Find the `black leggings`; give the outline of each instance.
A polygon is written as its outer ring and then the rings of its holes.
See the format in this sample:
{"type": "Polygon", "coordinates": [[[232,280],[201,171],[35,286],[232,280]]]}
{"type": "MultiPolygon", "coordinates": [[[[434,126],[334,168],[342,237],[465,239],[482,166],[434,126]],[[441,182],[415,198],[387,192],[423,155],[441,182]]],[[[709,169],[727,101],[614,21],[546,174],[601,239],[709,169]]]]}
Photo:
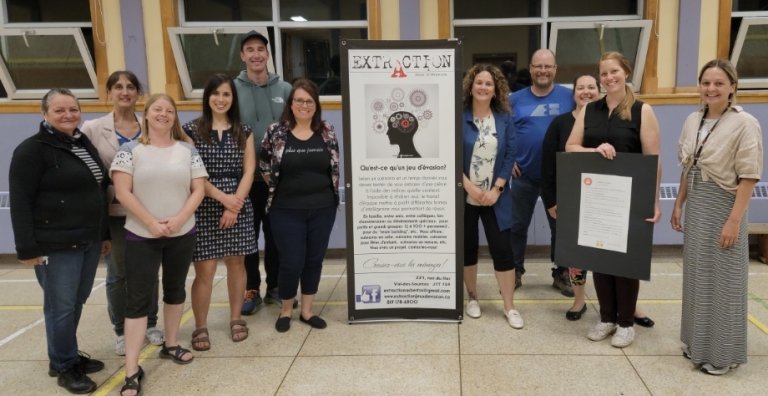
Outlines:
{"type": "Polygon", "coordinates": [[[481,220],[483,225],[495,272],[496,271],[502,272],[514,269],[514,264],[510,236],[510,229],[500,231],[497,222],[493,207],[476,206],[465,203],[464,214],[464,265],[469,266],[477,264],[478,260],[479,230],[478,221],[481,220]]]}
{"type": "Polygon", "coordinates": [[[139,241],[126,240],[126,275],[127,293],[125,318],[140,318],[148,315],[152,299],[153,291],[157,292],[158,280],[158,271],[162,266],[163,301],[167,304],[183,304],[186,298],[185,285],[196,241],[195,233],[176,237],[166,238],[147,239],[139,241]]]}

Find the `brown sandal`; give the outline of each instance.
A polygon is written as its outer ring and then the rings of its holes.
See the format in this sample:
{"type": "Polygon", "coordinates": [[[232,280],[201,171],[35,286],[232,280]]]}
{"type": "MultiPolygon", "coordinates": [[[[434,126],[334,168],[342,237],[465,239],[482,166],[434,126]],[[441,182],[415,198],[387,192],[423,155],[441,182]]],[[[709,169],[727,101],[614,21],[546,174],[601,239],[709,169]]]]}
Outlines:
{"type": "Polygon", "coordinates": [[[239,342],[244,340],[248,338],[249,332],[249,328],[248,330],[247,323],[243,320],[233,320],[230,322],[231,336],[233,342],[239,342]]]}
{"type": "Polygon", "coordinates": [[[205,351],[209,350],[211,346],[208,332],[207,328],[197,328],[192,334],[191,345],[194,350],[199,351],[205,351]],[[197,346],[201,344],[204,346],[197,346]]]}

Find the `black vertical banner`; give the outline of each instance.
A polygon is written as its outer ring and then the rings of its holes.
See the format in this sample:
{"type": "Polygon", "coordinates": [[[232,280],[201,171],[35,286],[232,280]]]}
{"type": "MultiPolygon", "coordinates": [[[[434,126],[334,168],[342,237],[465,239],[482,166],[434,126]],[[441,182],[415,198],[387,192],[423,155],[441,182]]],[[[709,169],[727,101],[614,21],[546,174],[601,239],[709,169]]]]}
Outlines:
{"type": "Polygon", "coordinates": [[[350,322],[397,320],[427,320],[462,321],[463,291],[463,243],[461,87],[460,41],[453,40],[396,41],[341,40],[343,95],[347,245],[348,317],[350,322]]]}

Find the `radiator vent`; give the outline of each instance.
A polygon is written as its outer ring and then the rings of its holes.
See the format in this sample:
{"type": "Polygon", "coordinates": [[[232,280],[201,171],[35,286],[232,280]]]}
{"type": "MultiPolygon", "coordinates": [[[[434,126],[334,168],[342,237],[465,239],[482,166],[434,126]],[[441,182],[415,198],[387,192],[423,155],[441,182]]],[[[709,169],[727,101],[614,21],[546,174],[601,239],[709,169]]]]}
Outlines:
{"type": "MultiPolygon", "coordinates": [[[[676,199],[678,194],[678,183],[662,183],[660,187],[660,200],[667,200],[676,199]]],[[[758,182],[755,187],[752,194],[752,199],[768,199],[768,182],[758,182]]]]}
{"type": "Polygon", "coordinates": [[[9,192],[0,192],[0,209],[9,209],[10,205],[9,192]]]}

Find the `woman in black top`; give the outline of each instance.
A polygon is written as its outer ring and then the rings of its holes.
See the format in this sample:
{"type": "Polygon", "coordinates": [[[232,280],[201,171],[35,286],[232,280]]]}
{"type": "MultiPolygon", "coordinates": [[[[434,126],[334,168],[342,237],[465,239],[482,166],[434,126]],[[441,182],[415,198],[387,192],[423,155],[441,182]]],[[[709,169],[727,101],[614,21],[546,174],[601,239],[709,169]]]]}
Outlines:
{"type": "MultiPolygon", "coordinates": [[[[566,152],[597,152],[607,159],[614,159],[619,152],[641,153],[659,155],[659,128],[657,120],[651,107],[636,99],[632,90],[626,80],[631,74],[631,67],[627,59],[618,52],[606,52],[599,61],[600,82],[606,92],[605,97],[588,105],[578,114],[571,135],[566,144],[566,152]]],[[[614,347],[625,347],[631,344],[634,339],[634,315],[639,289],[639,280],[604,274],[594,272],[593,277],[600,306],[601,321],[589,332],[588,338],[594,341],[602,340],[614,333],[611,343],[614,347]]],[[[657,222],[660,216],[658,190],[655,196],[654,215],[646,220],[653,223],[657,222]]],[[[660,177],[660,165],[657,169],[657,191],[660,177]]]]}
{"type": "Polygon", "coordinates": [[[289,331],[294,301],[299,283],[301,286],[301,304],[300,321],[320,330],[327,326],[325,321],[313,313],[312,304],[319,285],[323,261],[333,225],[339,200],[338,193],[339,165],[338,144],[332,126],[321,119],[321,110],[317,86],[309,79],[298,79],[294,84],[279,123],[271,124],[262,141],[259,156],[259,167],[265,181],[269,184],[268,210],[279,259],[279,294],[282,301],[282,309],[275,326],[278,332],[289,331]]]}
{"type": "Polygon", "coordinates": [[[104,364],[79,351],[76,335],[83,308],[92,288],[100,255],[108,254],[111,248],[108,224],[106,190],[108,177],[90,140],[77,129],[80,122],[80,106],[75,96],[68,89],[52,89],[43,97],[41,105],[43,118],[37,134],[23,141],[14,151],[10,166],[9,179],[12,224],[18,259],[27,266],[33,266],[44,297],[43,307],[45,322],[50,376],[58,376],[58,385],[73,393],[88,393],[96,390],[96,384],[85,374],[99,371],[104,368],[104,364]]]}

